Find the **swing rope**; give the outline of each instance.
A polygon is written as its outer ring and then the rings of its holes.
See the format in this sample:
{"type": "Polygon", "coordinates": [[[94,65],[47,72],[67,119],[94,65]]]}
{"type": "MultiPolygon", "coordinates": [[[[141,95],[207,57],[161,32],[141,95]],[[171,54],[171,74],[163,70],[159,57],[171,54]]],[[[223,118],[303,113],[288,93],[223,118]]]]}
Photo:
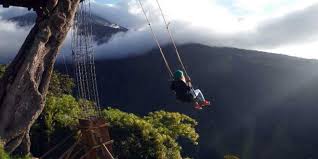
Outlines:
{"type": "Polygon", "coordinates": [[[169,27],[169,24],[166,19],[164,15],[163,11],[159,2],[159,0],[156,0],[158,6],[160,10],[161,15],[163,19],[168,33],[171,41],[173,45],[177,56],[180,64],[181,64],[183,70],[187,78],[189,78],[189,76],[186,69],[184,64],[183,63],[181,58],[176,44],[173,36],[171,31],[169,27]]]}
{"type": "Polygon", "coordinates": [[[146,19],[152,34],[152,36],[158,47],[160,51],[162,57],[165,63],[165,64],[170,76],[172,77],[170,78],[173,78],[173,74],[170,66],[169,65],[169,64],[164,54],[163,50],[160,45],[159,41],[155,33],[148,17],[146,13],[142,3],[141,4],[141,0],[137,0],[139,4],[146,19]]]}

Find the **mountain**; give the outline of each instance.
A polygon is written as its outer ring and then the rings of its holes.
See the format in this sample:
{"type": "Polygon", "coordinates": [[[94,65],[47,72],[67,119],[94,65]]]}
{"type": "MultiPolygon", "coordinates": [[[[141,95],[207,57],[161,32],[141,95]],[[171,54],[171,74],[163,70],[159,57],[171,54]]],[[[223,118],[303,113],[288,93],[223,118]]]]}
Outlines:
{"type": "MultiPolygon", "coordinates": [[[[111,22],[95,14],[92,14],[91,17],[90,22],[92,23],[94,40],[99,44],[102,44],[107,42],[111,37],[113,35],[120,32],[125,32],[129,30],[117,24],[111,22]]],[[[11,21],[17,23],[19,26],[24,27],[28,27],[33,26],[37,16],[36,15],[33,11],[32,13],[28,13],[24,15],[19,16],[10,18],[6,20],[11,21]]]]}
{"type": "Polygon", "coordinates": [[[37,16],[36,13],[35,13],[31,12],[33,13],[28,13],[24,15],[13,17],[6,20],[8,20],[12,22],[18,23],[17,24],[18,26],[23,27],[29,27],[33,25],[34,25],[35,21],[37,16]]]}
{"type": "MultiPolygon", "coordinates": [[[[303,59],[281,55],[231,48],[210,47],[196,44],[179,46],[185,64],[196,88],[200,88],[208,99],[213,100],[213,105],[199,111],[194,109],[190,104],[183,104],[175,100],[174,95],[169,89],[170,80],[159,51],[155,49],[146,54],[122,59],[111,59],[97,60],[96,65],[99,88],[102,105],[111,106],[142,115],[155,110],[177,111],[188,115],[194,118],[199,122],[198,129],[200,136],[200,142],[197,147],[189,146],[186,141],[182,141],[186,146],[185,151],[187,155],[199,159],[221,159],[224,154],[234,154],[243,159],[301,159],[318,158],[318,125],[316,121],[318,112],[318,83],[318,61],[303,59]]],[[[178,66],[173,47],[168,46],[163,49],[167,52],[167,57],[175,71],[178,66]]],[[[65,66],[57,63],[57,69],[63,71],[65,66]]]]}

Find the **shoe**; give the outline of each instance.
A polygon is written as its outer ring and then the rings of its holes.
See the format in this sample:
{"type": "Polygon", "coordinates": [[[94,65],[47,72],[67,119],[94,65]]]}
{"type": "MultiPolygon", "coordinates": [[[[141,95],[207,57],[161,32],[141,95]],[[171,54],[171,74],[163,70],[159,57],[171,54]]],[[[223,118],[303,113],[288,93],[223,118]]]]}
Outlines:
{"type": "Polygon", "coordinates": [[[196,103],[195,105],[195,109],[201,110],[202,108],[200,104],[196,103]]]}
{"type": "Polygon", "coordinates": [[[201,106],[207,106],[211,104],[210,101],[205,100],[205,102],[204,100],[201,104],[201,106]]]}

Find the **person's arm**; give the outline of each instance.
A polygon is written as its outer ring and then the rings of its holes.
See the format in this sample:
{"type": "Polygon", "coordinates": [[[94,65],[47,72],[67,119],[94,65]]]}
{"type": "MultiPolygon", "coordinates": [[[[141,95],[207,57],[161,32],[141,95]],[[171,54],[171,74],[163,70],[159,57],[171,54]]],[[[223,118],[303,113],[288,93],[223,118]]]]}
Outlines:
{"type": "Polygon", "coordinates": [[[192,82],[190,77],[186,77],[186,82],[189,87],[192,88],[192,83],[190,82],[192,82]]]}

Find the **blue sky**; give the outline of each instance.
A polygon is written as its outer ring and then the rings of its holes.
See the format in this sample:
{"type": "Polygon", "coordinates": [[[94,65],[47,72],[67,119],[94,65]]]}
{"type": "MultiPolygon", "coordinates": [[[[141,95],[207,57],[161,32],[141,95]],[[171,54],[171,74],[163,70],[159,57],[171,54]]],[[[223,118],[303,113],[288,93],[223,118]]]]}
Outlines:
{"type": "Polygon", "coordinates": [[[120,0],[96,0],[96,2],[101,3],[113,4],[119,1],[120,0]]]}

